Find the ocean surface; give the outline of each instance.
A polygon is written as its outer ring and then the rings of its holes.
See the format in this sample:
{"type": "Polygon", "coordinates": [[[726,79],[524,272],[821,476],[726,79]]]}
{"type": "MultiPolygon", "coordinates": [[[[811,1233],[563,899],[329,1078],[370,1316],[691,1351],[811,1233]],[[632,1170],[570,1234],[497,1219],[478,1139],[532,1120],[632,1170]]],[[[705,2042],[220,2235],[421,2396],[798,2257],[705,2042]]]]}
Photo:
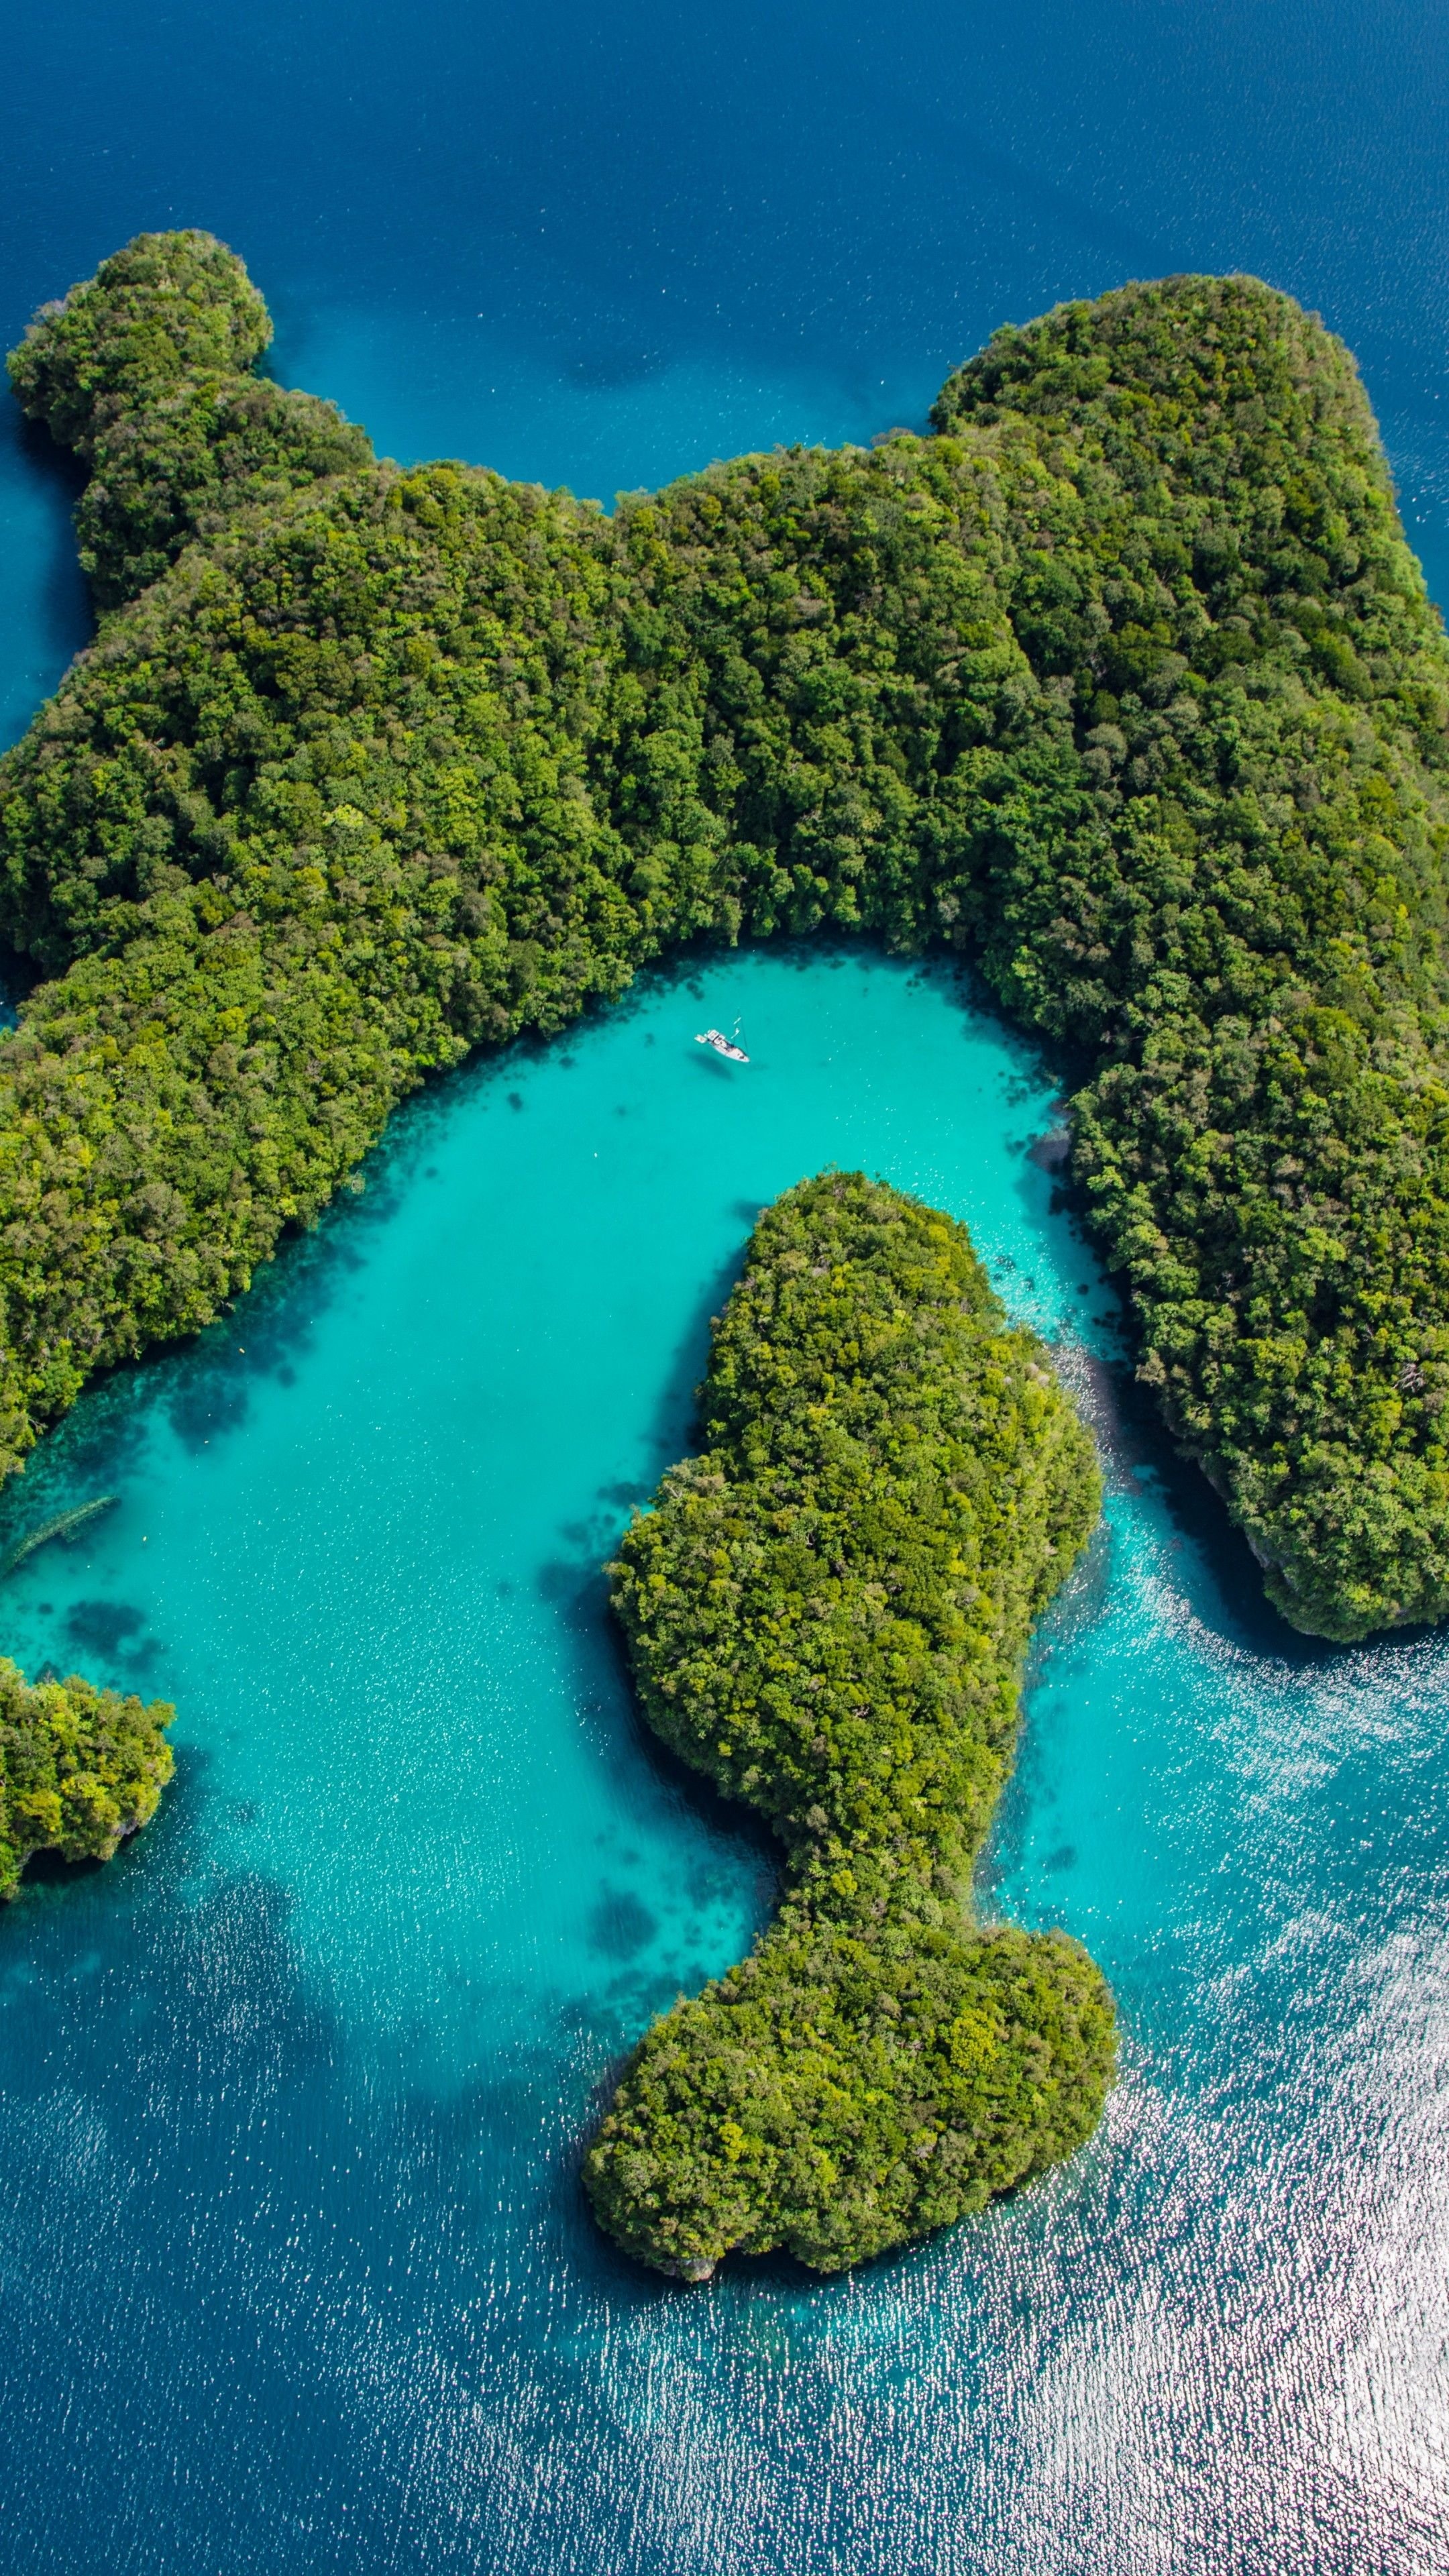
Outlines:
{"type": "MultiPolygon", "coordinates": [[[[116,1496],[74,1546],[41,1549],[3,1583],[4,1650],[176,1700],[177,1777],[155,1825],[105,1871],[42,1875],[0,1920],[0,2552],[15,2576],[93,2565],[141,2576],[1446,2576],[1449,2543],[1449,1641],[1422,1634],[1343,1653],[1298,1641],[1264,1609],[1253,1564],[1136,1400],[1114,1298],[1053,1188],[1056,1074],[955,972],[856,950],[778,948],[662,974],[555,1045],[484,1061],[408,1107],[351,1198],[200,1342],[96,1389],[0,1500],[0,1550],[63,1507],[116,1496]],[[586,2219],[576,2163],[619,2056],[657,2008],[740,1955],[772,1902],[770,1848],[650,1747],[630,1706],[599,1571],[632,1506],[686,1445],[708,1336],[761,1203],[828,1161],[874,1171],[964,1216],[1008,1305],[1052,1338],[1102,1437],[1111,1485],[1103,1531],[1039,1636],[1016,1772],[981,1874],[985,1911],[1085,1939],[1119,1996],[1123,2077],[1091,2149],[1046,2182],[924,2248],[833,2284],[767,2261],[685,2292],[622,2262],[586,2219]],[[746,1071],[702,1055],[693,1031],[742,1018],[746,1071]]],[[[609,499],[742,448],[920,423],[941,376],[999,320],[1172,267],[1252,268],[1315,305],[1358,351],[1437,596],[1449,597],[1448,17],[1428,0],[1024,0],[1024,5],[559,8],[54,0],[5,14],[0,109],[3,335],[143,224],[209,224],[244,253],[278,316],[277,372],[337,398],[400,458],[451,452],[609,499]]],[[[20,730],[88,631],[61,473],[0,403],[0,740],[20,730]]]]}

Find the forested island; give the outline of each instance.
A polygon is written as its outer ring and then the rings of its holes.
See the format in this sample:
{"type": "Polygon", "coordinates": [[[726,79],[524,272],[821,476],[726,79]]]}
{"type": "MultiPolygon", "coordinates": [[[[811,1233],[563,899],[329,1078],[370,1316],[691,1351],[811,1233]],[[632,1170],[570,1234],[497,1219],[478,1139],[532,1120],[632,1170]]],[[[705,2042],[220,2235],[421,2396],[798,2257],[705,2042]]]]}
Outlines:
{"type": "Polygon", "coordinates": [[[726,1793],[759,1809],[788,1849],[788,1881],[779,1914],[742,1966],[656,2023],[633,2058],[584,2168],[595,2212],[622,2246],[667,2272],[699,2280],[729,2251],[785,2248],[816,2269],[834,2272],[950,2222],[1072,2152],[1094,2128],[1113,2069],[1113,2011],[1099,1972],[1069,1938],[970,1923],[969,1876],[1012,1759],[1028,1632],[1091,1535],[1102,1493],[1092,1443],[1030,1331],[1009,1328],[960,1223],[860,1174],[823,1174],[765,1210],[714,1340],[702,1402],[706,1446],[667,1475],[652,1507],[634,1520],[610,1576],[644,1710],[658,1736],[726,1793]]]}
{"type": "Polygon", "coordinates": [[[255,375],[270,324],[239,260],[203,233],[142,236],[38,319],[9,363],[19,401],[90,469],[78,529],[101,617],[98,636],[0,769],[0,927],[44,976],[0,1050],[0,1467],[12,1468],[94,1372],[205,1323],[352,1172],[404,1092],[480,1044],[556,1028],[681,943],[858,929],[907,952],[941,941],[968,952],[1015,1016],[1057,1046],[1070,1086],[1074,1170],[1137,1321],[1142,1373],[1258,1554],[1272,1598],[1297,1625],[1338,1639],[1441,1615],[1449,1601],[1449,970],[1446,966],[1446,641],[1400,527],[1374,425],[1348,353],[1287,298],[1248,278],[1173,277],[1002,331],[945,386],[930,436],[740,459],[603,514],[594,506],[452,463],[399,471],[326,405],[255,375]]]}
{"type": "Polygon", "coordinates": [[[12,1662],[0,1658],[0,1903],[16,1897],[26,1863],[35,1852],[55,1849],[67,1861],[110,1860],[122,1840],[151,1820],[174,1765],[164,1733],[175,1713],[168,1704],[97,1689],[79,1677],[29,1685],[12,1662]]]}

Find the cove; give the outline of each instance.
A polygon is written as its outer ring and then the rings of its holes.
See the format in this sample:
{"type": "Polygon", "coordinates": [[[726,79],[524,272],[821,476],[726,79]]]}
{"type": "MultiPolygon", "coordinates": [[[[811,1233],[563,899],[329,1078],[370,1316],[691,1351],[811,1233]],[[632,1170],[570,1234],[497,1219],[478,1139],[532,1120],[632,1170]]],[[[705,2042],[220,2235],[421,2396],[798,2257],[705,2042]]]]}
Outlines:
{"type": "Polygon", "coordinates": [[[592,2231],[573,2166],[605,2081],[650,2012],[737,1957],[770,1904],[769,1855],[648,1748],[605,1623],[599,1570],[635,1500],[685,1447],[707,1331],[762,1202],[825,1162],[871,1169],[964,1219],[999,1291],[1110,1407],[1118,1389],[1112,1297],[1053,1194],[1049,1075],[944,969],[816,948],[754,951],[646,982],[617,1011],[468,1071],[410,1105],[344,1202],[196,1346],[94,1389],[6,1494],[4,1535],[101,1490],[122,1500],[74,1549],[41,1551],[6,1587],[12,1652],[176,1698],[178,1777],[154,1826],[102,1873],[32,1886],[7,1916],[0,1972],[0,2318],[15,2563],[41,2567],[100,2548],[122,2570],[248,2568],[635,2571],[1174,2567],[1190,2495],[1199,2566],[1419,2569],[1434,2562],[1443,2466],[1427,2360],[1442,2332],[1444,1951],[1447,1650],[1424,1637],[1329,1654],[1268,1623],[1213,1511],[1130,1414],[1103,1413],[1112,1472],[1105,1531],[1040,1636],[1019,1763],[986,1858],[982,1910],[1083,1938],[1114,1986],[1124,2031],[1123,2080],[1089,2153],[1044,2186],[898,2261],[830,2285],[767,2264],[690,2298],[621,2263],[592,2231]],[[740,1078],[693,1046],[695,1028],[741,1017],[753,1064],[740,1078]]]}

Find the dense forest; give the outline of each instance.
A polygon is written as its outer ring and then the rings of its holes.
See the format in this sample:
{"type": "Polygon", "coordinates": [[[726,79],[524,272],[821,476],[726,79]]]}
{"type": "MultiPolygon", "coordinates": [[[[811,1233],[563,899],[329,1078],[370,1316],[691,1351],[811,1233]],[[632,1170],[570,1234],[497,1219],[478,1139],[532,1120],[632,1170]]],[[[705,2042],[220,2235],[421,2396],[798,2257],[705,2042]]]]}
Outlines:
{"type": "Polygon", "coordinates": [[[906,951],[944,940],[974,956],[1010,1010],[1062,1050],[1079,1181],[1136,1313],[1143,1374],[1260,1556],[1271,1595],[1298,1625],[1343,1638],[1449,1607],[1449,980],[1445,952],[1447,648],[1399,523],[1372,420],[1347,352],[1287,298],[1243,277],[1141,284],[1001,333],[944,388],[931,436],[740,459],[614,513],[454,464],[398,471],[328,407],[255,375],[268,317],[238,260],[203,234],[144,235],[38,320],[10,362],[18,398],[89,466],[79,533],[102,616],[97,638],[0,770],[0,925],[45,976],[0,1052],[0,1466],[12,1467],[93,1372],[206,1321],[353,1170],[403,1092],[479,1043],[556,1027],[679,943],[858,928],[906,951]]]}
{"type": "Polygon", "coordinates": [[[0,1902],[16,1897],[27,1860],[37,1851],[56,1850],[68,1861],[111,1859],[122,1840],[150,1821],[174,1764],[164,1733],[175,1713],[169,1705],[98,1689],[79,1678],[28,1685],[13,1663],[0,1658],[0,1902]]]}
{"type": "Polygon", "coordinates": [[[595,2211],[623,2247],[668,2271],[699,2279],[729,2250],[788,2249],[818,2270],[840,2269],[953,2220],[1074,2150],[1095,2126],[1113,2066],[1113,2010],[1098,1971],[1068,1938],[970,1924],[969,1875],[1012,1760],[1022,1662],[1031,1625],[1070,1569],[1098,1517],[1101,1490],[1091,1441],[1029,1331],[1009,1329],[960,1224],[864,1176],[830,1173],[790,1191],[759,1219],[740,1281],[712,1338],[702,1453],[670,1471],[610,1572],[642,1704],[656,1733],[725,1792],[760,1809],[787,1847],[790,1874],[779,1914],[743,1965],[654,2024],[627,2071],[585,2167],[595,2211]]]}

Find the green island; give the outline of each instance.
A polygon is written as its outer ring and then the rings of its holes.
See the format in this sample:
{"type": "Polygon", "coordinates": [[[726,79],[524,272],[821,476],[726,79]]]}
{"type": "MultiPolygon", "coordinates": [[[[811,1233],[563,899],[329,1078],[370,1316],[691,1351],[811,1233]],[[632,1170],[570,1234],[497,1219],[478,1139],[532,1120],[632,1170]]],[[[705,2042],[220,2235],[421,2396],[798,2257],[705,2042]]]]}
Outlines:
{"type": "Polygon", "coordinates": [[[27,1860],[37,1851],[54,1849],[68,1861],[109,1860],[124,1839],[149,1822],[174,1765],[163,1731],[175,1714],[168,1704],[97,1689],[79,1677],[30,1685],[10,1660],[0,1658],[0,1902],[16,1897],[27,1860]]]}
{"type": "Polygon", "coordinates": [[[1094,2129],[1115,2062],[1112,2006],[1099,1972],[1071,1939],[970,1923],[969,1876],[1012,1761],[1022,1664],[1032,1624],[1071,1568],[1097,1520],[1101,1490],[1092,1443],[1031,1332],[1009,1326],[959,1223],[861,1175],[825,1173],[766,1209],[714,1339],[703,1401],[705,1448],[672,1470],[623,1540],[611,1590],[643,1707],[658,1736],[720,1789],[760,1810],[788,1849],[788,1880],[778,1915],[742,1966],[656,2022],[631,2061],[584,2168],[595,2213],[624,2249],[684,2279],[706,2278],[727,2251],[785,2248],[817,2270],[834,2272],[951,2222],[1074,2151],[1094,2129]]]}
{"type": "Polygon", "coordinates": [[[1289,299],[1243,276],[1142,283],[998,333],[939,395],[930,435],[739,458],[614,511],[452,462],[400,470],[329,405],[257,374],[271,325],[239,259],[203,232],[142,235],[38,317],[8,363],[18,401],[87,471],[76,520],[98,631],[0,769],[0,931],[40,978],[0,1046],[0,1477],[11,1473],[92,1376],[210,1322],[355,1173],[401,1097],[478,1046],[555,1030],[685,944],[843,931],[968,954],[1009,1011],[1057,1049],[1068,1087],[1074,1176],[1136,1321],[1142,1375],[1253,1547],[1273,1601],[1301,1628],[1345,1640],[1449,1608],[1449,828],[1446,640],[1402,531],[1372,418],[1347,351],[1289,299]]]}

